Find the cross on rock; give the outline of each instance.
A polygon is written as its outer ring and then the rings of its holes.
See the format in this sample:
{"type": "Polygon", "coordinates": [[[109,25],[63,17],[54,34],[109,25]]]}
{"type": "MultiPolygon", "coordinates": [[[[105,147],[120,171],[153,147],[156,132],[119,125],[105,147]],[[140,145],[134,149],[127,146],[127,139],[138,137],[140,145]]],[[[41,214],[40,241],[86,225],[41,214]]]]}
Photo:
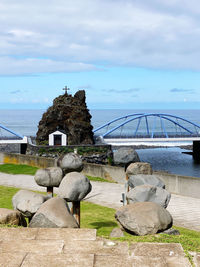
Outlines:
{"type": "Polygon", "coordinates": [[[64,90],[66,95],[68,95],[67,91],[69,91],[71,89],[66,86],[62,89],[64,90]]]}

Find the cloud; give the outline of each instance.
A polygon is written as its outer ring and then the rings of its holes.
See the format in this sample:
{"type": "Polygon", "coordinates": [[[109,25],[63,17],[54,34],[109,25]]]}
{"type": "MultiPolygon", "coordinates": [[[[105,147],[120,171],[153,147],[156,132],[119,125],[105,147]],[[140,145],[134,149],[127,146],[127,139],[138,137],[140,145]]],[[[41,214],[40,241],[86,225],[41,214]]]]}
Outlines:
{"type": "Polygon", "coordinates": [[[125,66],[164,69],[181,69],[200,70],[200,23],[199,19],[200,11],[200,2],[196,0],[170,0],[166,1],[158,0],[114,0],[71,0],[67,1],[61,0],[42,1],[8,0],[1,0],[0,7],[0,67],[0,75],[15,75],[33,73],[56,72],[85,71],[113,66],[125,66]]]}
{"type": "Polygon", "coordinates": [[[103,89],[102,91],[109,93],[116,93],[123,94],[121,93],[125,94],[129,94],[140,91],[142,89],[138,88],[133,88],[129,89],[122,90],[112,89],[103,89]]]}
{"type": "Polygon", "coordinates": [[[94,88],[92,86],[88,84],[89,85],[81,85],[76,87],[76,89],[81,90],[89,90],[94,88]]]}
{"type": "Polygon", "coordinates": [[[97,68],[91,64],[87,64],[79,62],[68,62],[48,59],[32,58],[19,59],[8,57],[0,57],[0,75],[15,75],[40,73],[44,72],[48,73],[59,72],[68,72],[85,71],[96,70],[97,68]]]}
{"type": "Polygon", "coordinates": [[[170,92],[175,93],[188,93],[192,94],[196,93],[194,89],[186,89],[178,88],[174,88],[170,90],[170,92]]]}
{"type": "Polygon", "coordinates": [[[15,91],[11,91],[10,94],[17,94],[21,92],[21,90],[13,90],[15,91]]]}

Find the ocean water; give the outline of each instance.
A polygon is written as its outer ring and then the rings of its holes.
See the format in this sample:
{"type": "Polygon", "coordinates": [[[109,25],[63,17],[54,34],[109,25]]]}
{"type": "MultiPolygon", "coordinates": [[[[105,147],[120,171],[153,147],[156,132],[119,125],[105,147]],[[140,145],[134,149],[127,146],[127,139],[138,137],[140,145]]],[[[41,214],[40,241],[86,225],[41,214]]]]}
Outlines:
{"type": "MultiPolygon", "coordinates": [[[[19,134],[29,136],[35,136],[37,131],[38,124],[45,110],[0,110],[0,124],[6,127],[19,134]]],[[[139,113],[143,112],[146,113],[165,113],[179,116],[187,119],[199,125],[200,125],[200,110],[141,110],[143,111],[137,110],[129,110],[111,109],[109,110],[90,110],[92,117],[92,124],[94,129],[95,129],[104,124],[118,117],[123,116],[128,114],[139,113]]]]}
{"type": "MultiPolygon", "coordinates": [[[[152,164],[154,170],[164,170],[172,173],[190,176],[200,177],[200,165],[194,162],[191,155],[183,154],[182,152],[186,151],[179,148],[173,147],[175,148],[166,148],[144,149],[137,150],[141,160],[152,164]]],[[[27,136],[35,136],[37,131],[37,127],[40,120],[44,111],[45,110],[0,110],[0,124],[6,127],[19,134],[27,136]]],[[[163,113],[170,114],[182,117],[195,123],[200,125],[200,110],[134,110],[91,110],[92,120],[92,124],[95,129],[100,126],[114,119],[115,118],[129,114],[138,113],[163,113]]],[[[0,132],[0,136],[4,134],[5,131],[1,129],[0,132]]]]}

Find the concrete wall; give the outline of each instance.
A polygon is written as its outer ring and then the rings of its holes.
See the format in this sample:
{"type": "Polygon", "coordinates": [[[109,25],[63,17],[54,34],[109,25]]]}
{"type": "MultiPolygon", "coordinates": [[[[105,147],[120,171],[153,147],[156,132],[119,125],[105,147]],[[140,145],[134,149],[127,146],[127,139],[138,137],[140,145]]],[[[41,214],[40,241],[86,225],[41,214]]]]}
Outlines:
{"type": "Polygon", "coordinates": [[[187,196],[195,198],[200,198],[200,178],[194,177],[185,176],[177,175],[172,174],[155,172],[156,176],[160,178],[165,183],[166,187],[166,188],[169,192],[185,196],[187,196]]]}
{"type": "Polygon", "coordinates": [[[108,165],[104,165],[89,163],[84,163],[84,166],[83,173],[88,175],[91,176],[99,177],[118,182],[119,183],[125,183],[126,179],[126,175],[124,169],[125,168],[113,166],[108,165]]]}
{"type": "MultiPolygon", "coordinates": [[[[200,178],[184,176],[176,175],[160,172],[153,172],[156,176],[163,180],[166,185],[166,189],[172,193],[173,193],[196,198],[200,198],[200,178]]],[[[124,168],[120,167],[116,167],[107,165],[94,164],[90,163],[84,163],[83,173],[92,176],[101,177],[106,179],[115,181],[119,183],[123,183],[126,181],[126,177],[125,173],[124,168]]],[[[41,157],[25,155],[18,154],[4,153],[0,153],[0,163],[8,163],[21,164],[25,164],[42,168],[56,166],[56,160],[52,158],[41,157]]]]}
{"type": "MultiPolygon", "coordinates": [[[[154,174],[164,182],[168,191],[172,193],[195,198],[200,198],[200,178],[170,174],[161,172],[154,172],[154,174]]],[[[88,175],[93,176],[101,177],[107,179],[116,181],[120,183],[124,183],[126,181],[126,177],[125,173],[124,168],[105,165],[102,165],[86,163],[84,166],[83,172],[88,175]]]]}
{"type": "Polygon", "coordinates": [[[41,168],[51,167],[56,166],[56,160],[52,158],[46,158],[42,157],[30,156],[20,154],[4,153],[0,153],[0,163],[5,163],[20,164],[24,164],[41,168]]]}

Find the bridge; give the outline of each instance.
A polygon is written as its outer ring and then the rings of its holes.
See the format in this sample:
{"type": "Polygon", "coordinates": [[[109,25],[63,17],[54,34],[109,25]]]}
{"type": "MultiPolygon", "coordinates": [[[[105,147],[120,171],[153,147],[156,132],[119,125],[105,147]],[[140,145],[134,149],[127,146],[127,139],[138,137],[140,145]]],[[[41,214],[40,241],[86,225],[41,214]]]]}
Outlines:
{"type": "Polygon", "coordinates": [[[28,138],[25,136],[23,136],[6,127],[1,124],[0,125],[0,145],[5,144],[20,144],[20,150],[21,154],[24,154],[26,150],[26,147],[28,142],[28,138]]]}
{"type": "Polygon", "coordinates": [[[186,144],[195,144],[195,147],[199,147],[199,155],[200,153],[200,125],[181,117],[169,114],[161,113],[133,113],[135,114],[130,114],[116,118],[100,126],[94,130],[94,134],[97,141],[113,145],[136,145],[165,146],[178,146],[186,144]]]}

